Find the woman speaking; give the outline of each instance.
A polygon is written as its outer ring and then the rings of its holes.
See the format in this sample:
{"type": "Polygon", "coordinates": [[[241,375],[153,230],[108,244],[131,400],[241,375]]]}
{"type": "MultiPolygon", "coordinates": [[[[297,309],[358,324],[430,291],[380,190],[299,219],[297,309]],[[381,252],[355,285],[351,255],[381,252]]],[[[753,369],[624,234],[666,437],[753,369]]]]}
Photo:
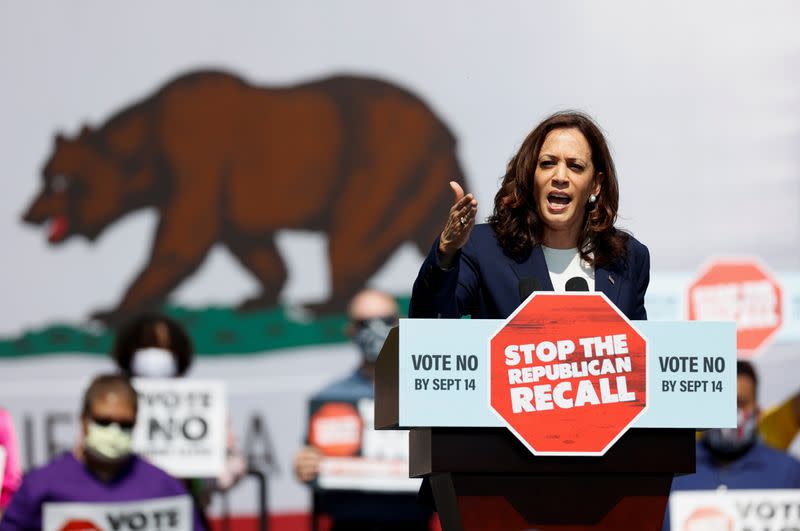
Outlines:
{"type": "Polygon", "coordinates": [[[629,319],[646,320],[644,299],[649,280],[649,252],[643,244],[614,226],[618,207],[619,191],[614,165],[605,138],[597,125],[586,115],[575,112],[561,112],[548,117],[530,133],[509,163],[487,224],[475,224],[477,201],[471,194],[465,195],[459,183],[451,182],[455,199],[445,226],[425,260],[413,287],[409,316],[418,318],[457,317],[470,314],[473,318],[507,318],[532,291],[602,291],[629,319]]]}

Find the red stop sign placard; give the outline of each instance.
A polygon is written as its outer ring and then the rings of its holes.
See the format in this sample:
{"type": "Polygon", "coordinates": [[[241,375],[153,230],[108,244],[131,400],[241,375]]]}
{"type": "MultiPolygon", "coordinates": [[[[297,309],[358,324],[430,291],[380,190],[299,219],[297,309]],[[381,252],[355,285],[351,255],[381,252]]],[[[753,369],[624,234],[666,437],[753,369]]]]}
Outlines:
{"type": "Polygon", "coordinates": [[[647,402],[647,341],[602,293],[566,294],[536,293],[519,307],[490,340],[490,406],[525,445],[536,455],[603,455],[645,409],[647,402]]]}
{"type": "Polygon", "coordinates": [[[77,520],[71,520],[67,522],[63,526],[60,531],[101,531],[101,529],[89,520],[79,519],[77,520]]]}
{"type": "Polygon", "coordinates": [[[783,320],[782,311],[782,288],[769,271],[755,257],[741,259],[724,259],[712,261],[689,287],[688,296],[688,316],[690,320],[732,320],[737,322],[737,351],[739,357],[751,357],[764,347],[775,333],[779,330],[783,320]]]}
{"type": "Polygon", "coordinates": [[[703,529],[726,531],[733,531],[735,528],[735,522],[733,517],[716,507],[700,507],[692,512],[680,529],[688,531],[696,529],[700,530],[703,529]]]}
{"type": "Polygon", "coordinates": [[[356,454],[361,447],[362,441],[363,421],[353,404],[341,402],[331,402],[324,405],[311,416],[309,431],[309,442],[320,450],[323,455],[330,456],[351,456],[356,454]]]}

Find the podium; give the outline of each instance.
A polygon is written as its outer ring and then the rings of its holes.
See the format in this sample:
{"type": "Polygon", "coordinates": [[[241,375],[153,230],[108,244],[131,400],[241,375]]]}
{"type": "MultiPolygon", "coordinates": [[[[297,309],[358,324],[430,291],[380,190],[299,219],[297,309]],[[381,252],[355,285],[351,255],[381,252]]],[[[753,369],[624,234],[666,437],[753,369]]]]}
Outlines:
{"type": "MultiPolygon", "coordinates": [[[[409,472],[410,477],[425,478],[419,498],[434,502],[444,531],[500,530],[505,531],[661,530],[673,477],[677,474],[693,473],[695,469],[695,429],[691,427],[634,427],[626,431],[603,456],[536,456],[506,427],[418,425],[403,418],[402,388],[407,377],[401,366],[400,330],[405,324],[400,325],[392,330],[377,361],[376,373],[375,424],[376,429],[410,429],[409,472]]],[[[735,400],[729,390],[727,398],[732,404],[721,423],[735,423],[735,400]]],[[[470,320],[439,320],[443,327],[449,321],[466,331],[470,320]]],[[[730,350],[727,356],[732,360],[735,355],[735,334],[730,350]]],[[[435,410],[441,406],[432,400],[428,409],[435,410]]],[[[727,335],[736,331],[731,327],[727,335]]]]}
{"type": "Polygon", "coordinates": [[[673,475],[694,472],[695,439],[693,430],[634,429],[625,434],[605,457],[535,457],[509,432],[501,428],[472,429],[413,429],[410,445],[411,475],[429,478],[433,497],[445,531],[486,529],[521,530],[534,528],[540,530],[661,530],[673,475]]]}

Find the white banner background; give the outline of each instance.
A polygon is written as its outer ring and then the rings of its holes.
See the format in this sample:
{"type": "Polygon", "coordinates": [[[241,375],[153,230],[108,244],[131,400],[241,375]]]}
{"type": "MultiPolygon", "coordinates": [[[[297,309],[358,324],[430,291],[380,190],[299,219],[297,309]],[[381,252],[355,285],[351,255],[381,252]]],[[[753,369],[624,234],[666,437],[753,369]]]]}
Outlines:
{"type": "MultiPolygon", "coordinates": [[[[56,321],[81,325],[88,313],[113,306],[146,257],[157,219],[152,210],[136,212],[118,222],[93,244],[74,238],[58,248],[48,247],[42,230],[21,225],[18,218],[40,185],[40,171],[57,131],[74,135],[85,121],[97,125],[183,71],[212,67],[233,71],[255,83],[282,86],[341,72],[383,77],[420,94],[455,132],[469,187],[478,196],[480,217],[488,216],[504,165],[533,125],[550,112],[568,107],[589,111],[606,130],[614,152],[621,184],[620,225],[633,231],[651,249],[654,290],[662,273],[690,277],[712,254],[757,255],[779,275],[800,271],[800,157],[799,4],[785,0],[758,4],[740,1],[642,3],[633,1],[587,2],[408,2],[392,4],[359,0],[323,4],[309,0],[270,3],[189,1],[116,4],[87,0],[80,2],[0,3],[0,67],[5,81],[0,106],[0,140],[4,190],[0,200],[0,239],[7,249],[0,264],[0,335],[9,336],[56,321]]],[[[291,477],[291,457],[301,441],[307,396],[357,363],[347,346],[322,346],[257,355],[198,359],[192,376],[220,378],[228,382],[233,426],[242,442],[258,417],[272,442],[271,507],[277,511],[305,510],[308,491],[291,477]]],[[[51,449],[73,444],[80,393],[92,374],[112,367],[105,358],[70,355],[0,360],[0,403],[10,410],[28,447],[23,463],[41,464],[51,449]]],[[[290,271],[281,299],[291,305],[324,299],[330,291],[326,236],[318,232],[283,231],[276,241],[290,271]]],[[[184,306],[233,305],[252,295],[257,286],[226,250],[218,246],[199,271],[176,289],[173,302],[184,306]]],[[[797,338],[778,339],[759,360],[761,405],[770,406],[796,391],[797,338]]],[[[420,251],[406,244],[370,282],[395,293],[407,295],[421,259],[420,251]]],[[[237,494],[232,508],[251,513],[255,504],[249,495],[237,494]]]]}

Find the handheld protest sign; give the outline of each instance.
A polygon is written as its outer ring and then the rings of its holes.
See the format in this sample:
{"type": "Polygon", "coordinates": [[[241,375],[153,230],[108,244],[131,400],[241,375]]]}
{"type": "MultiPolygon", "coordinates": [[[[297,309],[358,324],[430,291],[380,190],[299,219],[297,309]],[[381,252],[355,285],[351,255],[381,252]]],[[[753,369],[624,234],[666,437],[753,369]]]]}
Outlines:
{"type": "Polygon", "coordinates": [[[800,517],[800,489],[761,489],[755,490],[741,489],[721,490],[714,490],[673,492],[670,497],[669,508],[671,528],[682,531],[705,530],[796,530],[800,517]]]}
{"type": "Polygon", "coordinates": [[[737,322],[737,344],[738,356],[744,358],[752,357],[763,351],[765,347],[780,329],[783,322],[783,289],[772,273],[757,259],[752,257],[737,259],[721,259],[710,262],[691,284],[688,290],[688,319],[693,320],[732,320],[737,322]]]}
{"type": "Polygon", "coordinates": [[[193,527],[192,502],[188,495],[124,502],[105,503],[101,502],[47,502],[43,504],[42,517],[42,531],[122,531],[145,530],[172,531],[190,531],[193,527]]]}
{"type": "Polygon", "coordinates": [[[409,447],[407,431],[378,431],[374,429],[374,400],[370,398],[361,398],[350,401],[335,401],[311,400],[308,442],[321,452],[320,468],[316,483],[318,488],[325,490],[354,490],[370,492],[416,492],[419,488],[420,480],[408,478],[408,453],[409,447]]]}
{"type": "Polygon", "coordinates": [[[137,378],[132,381],[139,396],[139,406],[136,425],[133,434],[134,451],[174,476],[186,478],[216,477],[223,472],[226,455],[226,422],[227,402],[224,382],[208,380],[178,379],[149,379],[137,378]]]}
{"type": "Polygon", "coordinates": [[[602,455],[647,408],[647,341],[602,293],[563,294],[535,293],[512,314],[489,340],[489,396],[491,407],[512,432],[536,455],[602,455]]]}
{"type": "Polygon", "coordinates": [[[346,402],[328,402],[315,407],[312,403],[312,412],[309,424],[309,443],[317,448],[324,456],[351,456],[357,453],[361,445],[361,436],[363,428],[363,422],[353,404],[346,402]]]}

